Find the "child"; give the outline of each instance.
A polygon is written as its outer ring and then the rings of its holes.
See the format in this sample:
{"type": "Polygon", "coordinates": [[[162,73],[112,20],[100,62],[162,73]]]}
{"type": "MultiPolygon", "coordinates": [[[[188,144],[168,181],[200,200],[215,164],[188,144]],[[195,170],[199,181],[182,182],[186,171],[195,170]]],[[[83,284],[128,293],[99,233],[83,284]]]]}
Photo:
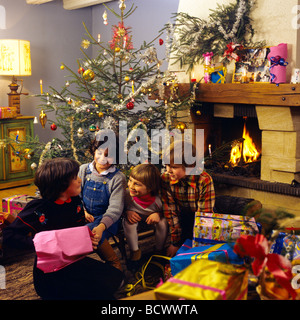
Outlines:
{"type": "Polygon", "coordinates": [[[126,212],[126,217],[123,221],[124,232],[131,252],[131,261],[138,261],[141,257],[141,251],[138,246],[138,240],[137,225],[142,221],[150,225],[154,226],[155,230],[156,244],[156,250],[160,252],[163,250],[167,234],[167,224],[166,220],[162,215],[162,204],[158,195],[160,190],[161,181],[160,180],[160,172],[153,164],[140,164],[131,171],[128,183],[128,189],[126,192],[126,200],[125,204],[126,212]]]}
{"type": "MultiPolygon", "coordinates": [[[[79,164],[74,160],[62,158],[51,159],[44,161],[37,170],[35,176],[35,183],[41,194],[42,198],[33,200],[27,204],[17,217],[15,221],[3,230],[4,241],[4,245],[10,245],[22,249],[34,248],[32,237],[30,233],[33,235],[39,232],[81,226],[85,224],[85,217],[82,203],[79,195],[81,191],[81,179],[77,176],[79,168],[79,164]]],[[[67,299],[112,299],[114,293],[119,287],[122,281],[123,275],[120,271],[110,266],[92,258],[86,257],[56,272],[46,273],[37,268],[37,259],[35,259],[33,273],[34,286],[37,293],[44,299],[52,299],[56,300],[67,299]]],[[[94,249],[98,246],[99,238],[96,233],[91,237],[94,249]]]]}
{"type": "Polygon", "coordinates": [[[90,153],[93,155],[94,161],[81,166],[79,172],[79,176],[82,180],[82,198],[86,213],[86,218],[89,222],[88,225],[90,229],[98,234],[101,240],[98,247],[97,252],[101,258],[122,271],[122,267],[118,257],[108,241],[108,238],[117,233],[119,225],[119,221],[124,209],[124,205],[126,185],[126,176],[118,170],[113,163],[118,157],[118,139],[109,138],[109,132],[102,130],[97,135],[90,145],[90,153]]]}
{"type": "Polygon", "coordinates": [[[192,239],[194,222],[195,212],[213,212],[215,197],[213,181],[209,174],[203,171],[200,175],[195,169],[196,173],[189,175],[192,166],[186,163],[184,149],[191,150],[194,155],[196,151],[194,146],[182,141],[173,143],[163,156],[164,161],[166,164],[166,172],[162,174],[162,194],[163,212],[168,222],[171,235],[171,244],[167,250],[167,255],[173,257],[186,239],[192,239]],[[178,142],[182,145],[178,149],[178,142]],[[181,150],[180,154],[174,150],[181,150]]]}

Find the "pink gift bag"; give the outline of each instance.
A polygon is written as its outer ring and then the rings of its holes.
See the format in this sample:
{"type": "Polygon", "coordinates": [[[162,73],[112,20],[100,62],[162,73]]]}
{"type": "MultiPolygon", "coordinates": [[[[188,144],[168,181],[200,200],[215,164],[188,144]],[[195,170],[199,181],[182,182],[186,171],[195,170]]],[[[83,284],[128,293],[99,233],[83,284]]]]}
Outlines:
{"type": "Polygon", "coordinates": [[[271,47],[270,49],[270,53],[268,54],[268,58],[271,62],[270,74],[271,76],[270,82],[278,84],[282,83],[286,83],[286,68],[288,64],[286,60],[288,56],[288,50],[287,45],[286,43],[282,43],[277,46],[271,47]]]}
{"type": "Polygon", "coordinates": [[[33,240],[37,256],[37,267],[46,273],[57,271],[83,258],[88,254],[92,252],[93,248],[91,238],[91,231],[86,225],[81,227],[78,227],[47,231],[40,232],[36,234],[33,240]]]}

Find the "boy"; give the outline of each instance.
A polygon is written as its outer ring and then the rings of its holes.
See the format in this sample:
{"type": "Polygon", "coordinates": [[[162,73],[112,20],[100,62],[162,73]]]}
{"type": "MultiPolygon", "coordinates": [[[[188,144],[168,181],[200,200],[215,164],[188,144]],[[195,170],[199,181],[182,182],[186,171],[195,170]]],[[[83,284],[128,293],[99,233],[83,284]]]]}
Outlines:
{"type": "MultiPolygon", "coordinates": [[[[29,248],[34,249],[32,236],[39,232],[81,226],[85,224],[85,217],[82,203],[79,195],[81,191],[81,179],[78,177],[79,165],[75,160],[62,158],[55,158],[57,159],[46,160],[38,168],[35,175],[35,185],[39,188],[42,198],[34,200],[28,203],[13,223],[3,230],[4,241],[4,245],[13,246],[22,249],[29,248]]],[[[37,267],[37,259],[35,259],[33,271],[33,279],[36,292],[44,299],[53,299],[57,300],[70,299],[113,299],[113,294],[119,287],[123,279],[123,273],[109,265],[88,257],[83,258],[83,259],[73,263],[58,271],[45,273],[37,267]]],[[[91,238],[94,249],[98,246],[99,238],[95,232],[91,238]]]]}
{"type": "Polygon", "coordinates": [[[194,145],[187,149],[188,142],[174,142],[163,156],[163,159],[166,164],[166,172],[162,174],[162,194],[163,212],[168,222],[171,235],[171,244],[167,250],[167,255],[173,257],[186,239],[192,239],[194,222],[195,212],[213,212],[215,197],[214,185],[212,179],[209,174],[203,171],[201,174],[195,174],[189,175],[192,165],[186,164],[184,149],[190,150],[196,153],[194,145]],[[183,150],[180,154],[176,150],[183,150]],[[178,148],[178,143],[183,144],[178,148]]]}

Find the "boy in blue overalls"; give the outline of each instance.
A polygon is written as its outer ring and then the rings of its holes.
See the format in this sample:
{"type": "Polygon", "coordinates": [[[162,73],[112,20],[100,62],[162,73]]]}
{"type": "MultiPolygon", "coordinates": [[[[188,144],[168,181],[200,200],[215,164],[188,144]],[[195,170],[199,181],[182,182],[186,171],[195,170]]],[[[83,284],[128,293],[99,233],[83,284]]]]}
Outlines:
{"type": "Polygon", "coordinates": [[[119,220],[123,212],[126,186],[126,178],[124,174],[119,171],[113,163],[118,159],[118,143],[117,139],[110,141],[104,140],[108,137],[105,130],[101,130],[97,135],[90,145],[90,151],[94,158],[93,162],[81,165],[78,176],[82,179],[82,198],[84,205],[86,218],[89,228],[99,236],[100,240],[97,252],[101,258],[122,271],[121,263],[115,252],[109,243],[108,238],[118,232],[119,220]],[[113,148],[114,157],[109,154],[109,148],[113,148]]]}

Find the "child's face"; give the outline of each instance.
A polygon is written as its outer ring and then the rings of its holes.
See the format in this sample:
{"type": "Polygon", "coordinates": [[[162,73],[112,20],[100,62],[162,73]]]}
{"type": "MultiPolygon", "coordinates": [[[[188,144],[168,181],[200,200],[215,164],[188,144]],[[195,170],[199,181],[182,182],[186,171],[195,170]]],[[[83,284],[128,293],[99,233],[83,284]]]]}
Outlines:
{"type": "Polygon", "coordinates": [[[151,192],[150,191],[142,182],[141,182],[131,177],[129,177],[128,185],[130,194],[133,197],[141,197],[151,192]]]}
{"type": "Polygon", "coordinates": [[[81,182],[82,180],[78,176],[71,180],[71,181],[68,188],[63,192],[64,196],[67,198],[74,197],[79,195],[81,191],[81,182]]]}
{"type": "Polygon", "coordinates": [[[173,164],[171,163],[170,165],[166,165],[166,168],[167,172],[170,176],[171,180],[175,180],[173,181],[179,180],[184,177],[185,177],[186,173],[185,171],[185,167],[181,165],[177,164],[173,164]]]}
{"type": "Polygon", "coordinates": [[[96,169],[100,172],[107,170],[112,164],[114,159],[106,157],[108,156],[108,149],[104,149],[98,148],[95,152],[94,156],[94,160],[96,164],[96,169]]]}

